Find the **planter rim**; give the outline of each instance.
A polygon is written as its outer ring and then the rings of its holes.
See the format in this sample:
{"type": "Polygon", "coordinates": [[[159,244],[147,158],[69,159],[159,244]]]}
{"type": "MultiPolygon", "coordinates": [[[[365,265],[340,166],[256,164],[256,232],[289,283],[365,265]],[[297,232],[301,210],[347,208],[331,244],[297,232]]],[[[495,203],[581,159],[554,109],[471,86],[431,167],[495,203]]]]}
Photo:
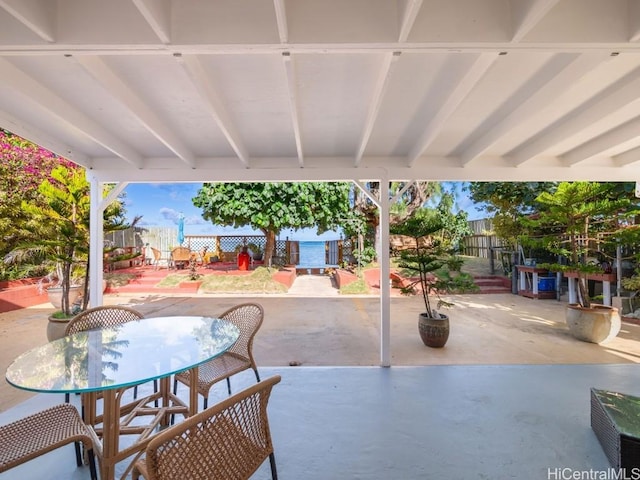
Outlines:
{"type": "Polygon", "coordinates": [[[449,316],[445,314],[438,312],[439,317],[435,318],[429,317],[426,312],[421,312],[419,315],[423,317],[427,318],[431,320],[444,320],[449,319],[449,316]]]}
{"type": "Polygon", "coordinates": [[[47,318],[50,322],[59,323],[67,323],[74,317],[64,318],[56,318],[51,315],[47,318]]]}
{"type": "Polygon", "coordinates": [[[571,304],[567,304],[567,308],[578,310],[592,311],[595,310],[613,310],[618,311],[617,307],[610,306],[601,304],[596,304],[592,303],[590,307],[584,307],[579,304],[575,303],[569,303],[571,304]]]}

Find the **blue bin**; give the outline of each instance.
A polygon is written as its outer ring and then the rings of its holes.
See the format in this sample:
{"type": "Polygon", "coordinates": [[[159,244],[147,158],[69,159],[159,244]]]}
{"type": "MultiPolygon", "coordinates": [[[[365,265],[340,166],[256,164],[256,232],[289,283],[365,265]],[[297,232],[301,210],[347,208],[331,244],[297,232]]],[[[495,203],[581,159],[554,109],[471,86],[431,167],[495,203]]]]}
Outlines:
{"type": "Polygon", "coordinates": [[[555,291],[556,289],[556,278],[554,277],[539,277],[538,280],[538,291],[544,292],[545,291],[555,291]]]}

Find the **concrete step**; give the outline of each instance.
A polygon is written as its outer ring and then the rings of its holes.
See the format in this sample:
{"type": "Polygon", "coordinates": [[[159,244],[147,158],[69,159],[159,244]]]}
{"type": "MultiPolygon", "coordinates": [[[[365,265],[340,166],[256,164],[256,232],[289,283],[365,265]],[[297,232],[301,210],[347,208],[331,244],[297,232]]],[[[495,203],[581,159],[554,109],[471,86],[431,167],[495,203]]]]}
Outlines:
{"type": "Polygon", "coordinates": [[[480,289],[479,294],[487,294],[508,293],[512,293],[510,288],[507,288],[503,286],[481,286],[480,289]]]}
{"type": "Polygon", "coordinates": [[[479,286],[502,286],[505,284],[504,283],[501,279],[497,278],[495,279],[474,279],[474,282],[479,286]]]}
{"type": "Polygon", "coordinates": [[[511,293],[511,281],[509,278],[500,276],[481,275],[479,276],[474,276],[474,281],[480,289],[477,293],[484,294],[511,293]]]}

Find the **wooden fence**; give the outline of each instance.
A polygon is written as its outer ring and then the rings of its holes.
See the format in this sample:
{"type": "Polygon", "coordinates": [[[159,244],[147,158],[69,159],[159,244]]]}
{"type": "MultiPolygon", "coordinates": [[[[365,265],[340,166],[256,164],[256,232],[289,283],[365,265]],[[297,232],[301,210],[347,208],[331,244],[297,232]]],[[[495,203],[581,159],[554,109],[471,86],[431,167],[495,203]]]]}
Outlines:
{"type": "Polygon", "coordinates": [[[464,255],[484,258],[490,258],[498,250],[505,248],[505,244],[500,238],[493,234],[493,227],[490,219],[483,219],[479,220],[470,221],[469,225],[473,233],[462,240],[462,252],[464,255]]]}

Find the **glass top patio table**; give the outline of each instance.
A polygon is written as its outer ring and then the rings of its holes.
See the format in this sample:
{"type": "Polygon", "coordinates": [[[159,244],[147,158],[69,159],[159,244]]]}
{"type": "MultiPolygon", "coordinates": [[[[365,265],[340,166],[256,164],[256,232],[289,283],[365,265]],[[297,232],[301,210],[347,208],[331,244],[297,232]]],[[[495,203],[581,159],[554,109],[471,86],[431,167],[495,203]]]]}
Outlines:
{"type": "MultiPolygon", "coordinates": [[[[53,393],[81,393],[85,422],[93,428],[95,433],[102,436],[100,470],[102,480],[115,480],[117,463],[133,455],[139,456],[153,435],[168,424],[172,414],[194,415],[197,411],[197,381],[190,385],[188,405],[170,391],[170,375],[187,370],[196,378],[198,374],[198,366],[226,352],[239,338],[239,329],[230,322],[215,318],[192,316],[172,316],[141,319],[125,323],[117,327],[79,332],[33,349],[16,358],[6,371],[6,379],[12,386],[29,391],[53,393]],[[121,407],[122,396],[127,387],[159,378],[159,391],[121,407]],[[133,443],[122,448],[119,439],[121,434],[139,435],[133,443]],[[95,406],[98,391],[103,395],[103,418],[97,414],[95,406]],[[151,419],[143,426],[129,423],[140,415],[151,419]],[[123,410],[129,413],[122,416],[123,410]]],[[[121,478],[126,477],[132,466],[131,461],[121,478]]]]}
{"type": "Polygon", "coordinates": [[[147,318],[126,323],[116,328],[80,332],[33,349],[17,357],[7,369],[6,378],[11,385],[21,389],[37,392],[62,393],[83,393],[117,389],[168,376],[197,366],[223,353],[234,344],[240,334],[238,328],[225,320],[194,316],[172,316],[168,317],[147,318]]]}

